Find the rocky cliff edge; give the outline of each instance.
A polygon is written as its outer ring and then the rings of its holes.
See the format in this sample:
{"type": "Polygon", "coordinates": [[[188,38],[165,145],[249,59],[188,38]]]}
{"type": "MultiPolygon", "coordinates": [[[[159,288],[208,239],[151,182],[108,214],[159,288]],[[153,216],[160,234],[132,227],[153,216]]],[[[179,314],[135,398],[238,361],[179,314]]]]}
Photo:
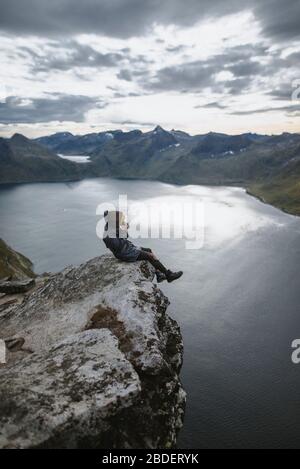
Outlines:
{"type": "Polygon", "coordinates": [[[91,260],[77,267],[69,267],[58,273],[36,278],[35,286],[26,293],[5,296],[0,299],[0,336],[6,347],[6,363],[0,365],[0,448],[162,448],[175,447],[177,434],[182,425],[185,405],[185,393],[180,383],[179,374],[182,362],[183,343],[178,324],[166,314],[168,300],[153,282],[154,273],[147,263],[124,264],[109,256],[103,256],[91,260]]]}

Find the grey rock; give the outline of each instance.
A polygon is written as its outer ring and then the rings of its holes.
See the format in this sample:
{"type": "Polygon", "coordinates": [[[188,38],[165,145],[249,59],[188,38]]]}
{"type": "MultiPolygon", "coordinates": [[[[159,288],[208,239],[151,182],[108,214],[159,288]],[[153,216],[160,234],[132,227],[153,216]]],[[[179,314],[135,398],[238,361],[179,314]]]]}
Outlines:
{"type": "Polygon", "coordinates": [[[34,289],[27,293],[20,304],[10,304],[0,311],[0,336],[7,344],[7,364],[0,367],[0,447],[25,448],[163,448],[175,446],[178,432],[183,422],[185,402],[185,394],[180,382],[179,374],[182,363],[183,344],[178,324],[166,314],[168,300],[153,282],[154,272],[146,263],[125,264],[109,256],[103,256],[91,260],[77,267],[69,267],[46,278],[38,278],[34,289]]]}
{"type": "Polygon", "coordinates": [[[69,337],[53,346],[46,352],[35,353],[12,366],[2,373],[1,378],[0,398],[1,426],[0,447],[5,448],[17,448],[62,445],[67,448],[77,446],[89,437],[101,440],[109,428],[105,420],[128,406],[133,405],[140,392],[140,379],[130,363],[118,349],[117,340],[108,329],[86,331],[69,337]]]}
{"type": "Polygon", "coordinates": [[[34,287],[35,283],[35,279],[24,279],[26,280],[5,281],[1,281],[0,284],[0,291],[1,293],[10,294],[15,294],[27,292],[29,290],[34,287]]]}

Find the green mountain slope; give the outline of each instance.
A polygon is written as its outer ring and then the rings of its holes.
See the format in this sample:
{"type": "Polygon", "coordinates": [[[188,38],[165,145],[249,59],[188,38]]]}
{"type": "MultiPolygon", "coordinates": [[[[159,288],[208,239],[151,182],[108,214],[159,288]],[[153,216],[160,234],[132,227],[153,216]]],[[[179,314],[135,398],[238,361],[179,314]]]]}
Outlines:
{"type": "Polygon", "coordinates": [[[82,168],[78,165],[70,161],[64,160],[44,147],[19,134],[15,134],[11,139],[0,138],[0,183],[36,182],[53,181],[62,181],[78,179],[82,178],[82,168]]]}
{"type": "Polygon", "coordinates": [[[300,160],[293,162],[280,174],[278,174],[266,182],[255,183],[249,186],[249,193],[254,195],[260,198],[266,202],[275,206],[289,213],[300,216],[300,160]]]}
{"type": "Polygon", "coordinates": [[[91,158],[95,167],[99,170],[99,175],[108,176],[130,178],[153,179],[159,179],[163,173],[169,169],[180,157],[190,151],[192,147],[191,139],[180,139],[172,134],[157,126],[152,132],[143,133],[134,131],[124,134],[116,135],[114,139],[91,154],[91,158]]]}
{"type": "Polygon", "coordinates": [[[207,154],[197,155],[192,152],[179,158],[170,169],[161,175],[163,179],[180,183],[222,184],[234,184],[254,182],[260,179],[265,179],[283,170],[288,162],[294,158],[299,152],[300,143],[293,142],[285,145],[255,143],[244,150],[222,158],[207,154]]]}
{"type": "Polygon", "coordinates": [[[34,277],[35,275],[32,269],[32,265],[31,261],[21,254],[15,251],[11,248],[0,238],[0,279],[7,277],[11,277],[15,279],[20,279],[26,277],[34,277]]]}

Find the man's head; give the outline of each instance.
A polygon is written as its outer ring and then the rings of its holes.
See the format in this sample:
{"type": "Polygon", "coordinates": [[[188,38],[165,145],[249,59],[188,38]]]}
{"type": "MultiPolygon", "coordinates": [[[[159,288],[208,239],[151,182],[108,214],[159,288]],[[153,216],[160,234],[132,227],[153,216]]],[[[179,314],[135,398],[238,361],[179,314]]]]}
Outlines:
{"type": "Polygon", "coordinates": [[[107,231],[111,233],[115,233],[117,237],[119,236],[120,232],[124,231],[128,231],[127,230],[129,226],[126,222],[126,218],[124,213],[120,211],[104,211],[104,216],[106,223],[105,231],[107,231]]]}
{"type": "Polygon", "coordinates": [[[104,214],[105,219],[109,224],[112,223],[114,227],[115,226],[120,226],[125,225],[126,222],[124,213],[120,211],[105,211],[104,214]]]}

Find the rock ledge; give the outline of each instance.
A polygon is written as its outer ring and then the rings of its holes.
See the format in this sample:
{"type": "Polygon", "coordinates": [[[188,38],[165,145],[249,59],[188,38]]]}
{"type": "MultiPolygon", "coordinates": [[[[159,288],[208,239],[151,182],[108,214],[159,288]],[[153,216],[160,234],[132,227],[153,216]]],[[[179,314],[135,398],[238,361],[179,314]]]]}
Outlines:
{"type": "Polygon", "coordinates": [[[154,271],[145,263],[124,264],[109,256],[101,256],[76,267],[69,267],[58,273],[45,277],[38,277],[34,286],[29,292],[0,299],[0,338],[6,342],[6,364],[0,366],[0,448],[166,448],[175,446],[177,434],[182,425],[185,405],[185,395],[178,376],[182,363],[183,344],[178,324],[166,314],[168,300],[153,282],[154,271]]]}

